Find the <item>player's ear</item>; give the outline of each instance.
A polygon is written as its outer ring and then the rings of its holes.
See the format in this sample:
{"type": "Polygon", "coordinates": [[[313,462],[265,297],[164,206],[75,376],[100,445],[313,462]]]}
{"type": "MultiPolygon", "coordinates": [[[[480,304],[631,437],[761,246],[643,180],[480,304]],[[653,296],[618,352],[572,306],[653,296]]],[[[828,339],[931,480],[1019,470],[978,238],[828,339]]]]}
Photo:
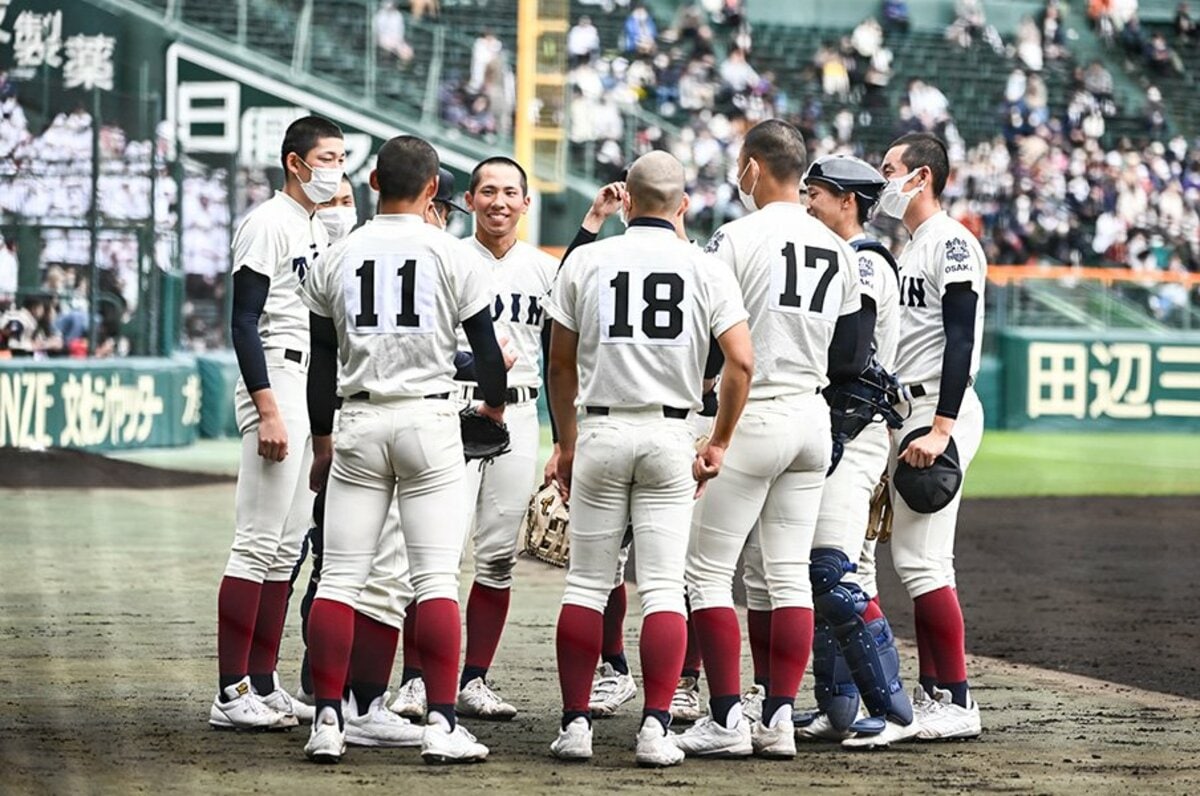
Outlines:
{"type": "Polygon", "coordinates": [[[369,184],[372,190],[379,192],[379,185],[377,171],[378,170],[372,169],[369,176],[369,184]]]}
{"type": "Polygon", "coordinates": [[[690,206],[690,197],[685,191],[682,196],[680,204],[675,214],[676,219],[682,219],[686,214],[690,206]]]}
{"type": "Polygon", "coordinates": [[[475,211],[475,207],[473,199],[473,193],[469,190],[464,193],[464,197],[466,208],[468,211],[473,213],[475,211]]]}

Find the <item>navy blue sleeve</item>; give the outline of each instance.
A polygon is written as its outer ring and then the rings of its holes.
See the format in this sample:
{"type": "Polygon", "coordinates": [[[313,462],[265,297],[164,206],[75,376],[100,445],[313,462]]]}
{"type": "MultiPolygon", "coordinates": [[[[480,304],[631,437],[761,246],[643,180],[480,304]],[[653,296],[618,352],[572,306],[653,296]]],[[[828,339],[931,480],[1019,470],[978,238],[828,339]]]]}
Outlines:
{"type": "Polygon", "coordinates": [[[867,366],[872,352],[873,333],[876,317],[876,305],[871,297],[863,295],[861,308],[858,312],[840,317],[836,324],[834,334],[830,344],[827,374],[832,385],[855,380],[867,366]]]}
{"type": "Polygon", "coordinates": [[[503,355],[495,335],[492,318],[490,305],[461,323],[470,344],[474,357],[474,366],[476,380],[488,406],[497,407],[504,404],[507,387],[507,372],[504,365],[503,355]]]}
{"type": "Polygon", "coordinates": [[[946,343],[943,359],[936,415],[952,418],[957,417],[965,391],[968,386],[975,339],[975,322],[978,296],[967,282],[948,285],[942,300],[942,317],[946,343]]]}
{"type": "Polygon", "coordinates": [[[270,278],[243,266],[235,272],[233,280],[231,330],[231,338],[243,380],[249,393],[270,387],[264,351],[258,329],[258,323],[266,303],[270,285],[270,278]]]}
{"type": "Polygon", "coordinates": [[[307,399],[311,433],[315,436],[325,436],[332,433],[334,413],[337,402],[337,343],[336,330],[332,319],[310,312],[310,329],[311,349],[310,362],[307,378],[307,399]]]}
{"type": "Polygon", "coordinates": [[[474,364],[474,357],[470,351],[456,351],[454,359],[454,363],[455,371],[454,380],[470,382],[475,381],[474,364]]]}

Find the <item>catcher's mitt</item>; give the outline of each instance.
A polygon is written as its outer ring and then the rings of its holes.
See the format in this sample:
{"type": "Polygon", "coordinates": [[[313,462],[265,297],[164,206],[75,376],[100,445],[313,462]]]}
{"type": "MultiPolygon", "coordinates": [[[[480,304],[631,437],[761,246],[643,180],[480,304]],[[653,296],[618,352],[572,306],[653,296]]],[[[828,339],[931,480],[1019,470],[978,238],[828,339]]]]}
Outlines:
{"type": "Polygon", "coordinates": [[[483,415],[472,405],[460,410],[460,425],[464,451],[464,456],[467,461],[476,460],[490,460],[510,451],[510,436],[505,424],[498,423],[483,415]]]}
{"type": "Polygon", "coordinates": [[[878,543],[886,543],[891,539],[894,512],[890,496],[890,481],[889,477],[885,471],[875,489],[871,501],[866,536],[867,540],[874,540],[878,543]]]}
{"type": "Polygon", "coordinates": [[[554,566],[563,567],[567,565],[569,549],[569,516],[567,506],[563,502],[556,486],[553,482],[535,492],[531,498],[524,520],[525,537],[524,552],[529,555],[554,566]]]}

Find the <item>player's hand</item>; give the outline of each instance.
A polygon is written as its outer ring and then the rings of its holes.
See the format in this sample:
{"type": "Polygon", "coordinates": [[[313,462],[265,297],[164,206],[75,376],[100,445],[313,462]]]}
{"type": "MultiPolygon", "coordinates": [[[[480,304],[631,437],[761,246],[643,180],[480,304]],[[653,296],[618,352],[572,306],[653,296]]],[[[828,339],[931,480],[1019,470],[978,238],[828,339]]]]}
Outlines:
{"type": "Polygon", "coordinates": [[[498,342],[501,349],[504,364],[506,371],[510,371],[515,363],[520,357],[510,345],[510,341],[508,337],[499,337],[498,342]]]}
{"type": "Polygon", "coordinates": [[[288,442],[286,426],[279,414],[275,413],[261,417],[258,432],[258,455],[270,461],[281,462],[285,459],[288,453],[288,442]]]}
{"type": "Polygon", "coordinates": [[[593,232],[597,232],[605,220],[622,208],[625,192],[625,182],[612,182],[602,187],[595,198],[585,218],[583,226],[593,232]]]}
{"type": "Polygon", "coordinates": [[[544,469],[542,486],[544,487],[554,480],[556,476],[558,462],[560,455],[560,446],[555,442],[552,454],[548,459],[544,469]]]}
{"type": "Polygon", "coordinates": [[[333,443],[331,435],[312,436],[313,460],[310,468],[309,485],[310,490],[315,493],[319,492],[325,487],[330,470],[333,457],[333,443]]]}
{"type": "Polygon", "coordinates": [[[505,405],[503,404],[498,407],[491,407],[484,403],[480,403],[476,408],[480,414],[500,424],[504,424],[504,415],[505,405]]]}
{"type": "Polygon", "coordinates": [[[945,451],[951,437],[935,428],[927,434],[911,442],[899,456],[900,460],[917,469],[923,469],[932,466],[937,458],[945,451]]]}
{"type": "Polygon", "coordinates": [[[560,494],[564,502],[568,502],[572,483],[573,463],[575,452],[573,448],[562,448],[557,454],[557,459],[555,476],[560,494]]]}
{"type": "Polygon", "coordinates": [[[707,443],[697,453],[693,466],[693,475],[698,484],[694,496],[697,500],[702,496],[706,488],[707,482],[719,474],[725,452],[725,448],[707,443]]]}

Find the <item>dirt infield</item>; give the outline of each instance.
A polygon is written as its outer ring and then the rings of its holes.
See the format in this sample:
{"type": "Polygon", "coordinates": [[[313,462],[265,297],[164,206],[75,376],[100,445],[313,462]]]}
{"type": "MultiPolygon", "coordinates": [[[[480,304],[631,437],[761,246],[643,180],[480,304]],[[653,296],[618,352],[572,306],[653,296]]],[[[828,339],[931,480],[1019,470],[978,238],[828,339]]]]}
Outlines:
{"type": "Polygon", "coordinates": [[[55,449],[44,451],[32,451],[0,446],[0,488],[67,488],[78,489],[101,488],[166,488],[230,482],[236,479],[227,475],[153,467],[106,457],[77,450],[55,449]]]}
{"type": "MultiPolygon", "coordinates": [[[[518,595],[494,673],[498,686],[523,712],[510,725],[467,724],[493,751],[489,763],[472,768],[428,769],[411,750],[352,750],[341,767],[319,768],[303,761],[303,733],[251,736],[210,732],[205,723],[215,675],[215,594],[231,533],[233,486],[221,483],[182,490],[0,490],[4,550],[0,560],[0,789],[3,793],[372,791],[437,788],[446,792],[579,793],[668,787],[698,792],[742,792],[782,787],[837,787],[845,793],[929,791],[1043,793],[1200,793],[1200,709],[1195,682],[1196,606],[1182,595],[1197,580],[1196,500],[974,501],[965,506],[958,564],[975,693],[984,710],[985,736],[977,742],[902,747],[880,754],[851,754],[833,746],[803,747],[794,763],[692,761],[659,773],[632,766],[635,710],[597,724],[595,762],[575,767],[554,764],[545,751],[555,732],[557,696],[552,638],[562,572],[527,560],[518,565],[518,595]]],[[[286,682],[294,682],[300,652],[294,605],[280,669],[286,682]]],[[[903,636],[912,612],[885,576],[884,601],[903,636]]],[[[627,624],[631,660],[636,661],[635,616],[627,624]]],[[[905,673],[914,676],[914,652],[904,646],[905,673]]]]}

